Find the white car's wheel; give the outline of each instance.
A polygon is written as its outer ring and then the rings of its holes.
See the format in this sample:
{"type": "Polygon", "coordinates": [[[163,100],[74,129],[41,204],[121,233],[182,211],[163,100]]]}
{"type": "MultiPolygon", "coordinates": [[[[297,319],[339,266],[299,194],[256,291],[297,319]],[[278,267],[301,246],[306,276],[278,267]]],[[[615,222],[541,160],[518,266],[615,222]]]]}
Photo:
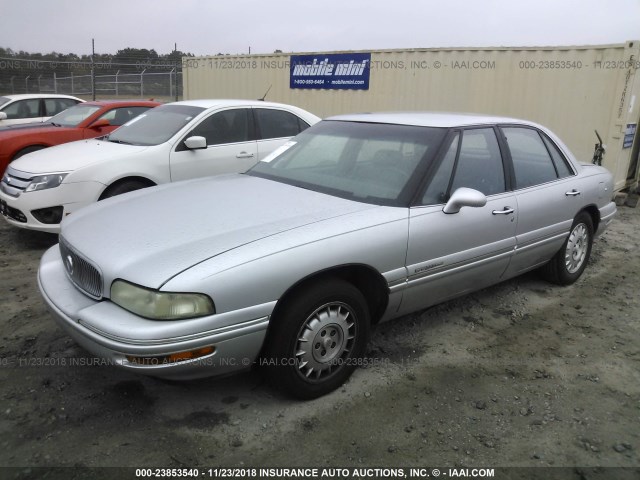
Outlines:
{"type": "Polygon", "coordinates": [[[122,194],[137,190],[151,186],[149,184],[137,179],[130,179],[121,181],[110,186],[104,191],[99,200],[101,200],[122,194]]]}

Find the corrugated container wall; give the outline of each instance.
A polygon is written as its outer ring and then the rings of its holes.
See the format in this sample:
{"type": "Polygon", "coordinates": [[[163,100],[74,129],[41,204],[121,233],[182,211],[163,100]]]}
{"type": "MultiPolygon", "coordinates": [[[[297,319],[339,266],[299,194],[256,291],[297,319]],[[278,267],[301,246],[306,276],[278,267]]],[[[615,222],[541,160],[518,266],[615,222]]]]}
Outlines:
{"type": "Polygon", "coordinates": [[[183,59],[184,99],[207,98],[231,98],[254,99],[261,98],[267,93],[266,100],[294,104],[323,117],[341,113],[392,110],[424,110],[487,113],[529,119],[550,127],[566,142],[581,162],[590,162],[596,141],[594,130],[599,132],[608,148],[603,164],[615,174],[616,190],[637,181],[638,138],[632,148],[622,148],[628,124],[637,124],[640,117],[639,41],[630,41],[625,44],[582,47],[487,48],[477,49],[423,49],[371,51],[371,60],[369,90],[290,89],[290,54],[195,57],[183,59]]]}

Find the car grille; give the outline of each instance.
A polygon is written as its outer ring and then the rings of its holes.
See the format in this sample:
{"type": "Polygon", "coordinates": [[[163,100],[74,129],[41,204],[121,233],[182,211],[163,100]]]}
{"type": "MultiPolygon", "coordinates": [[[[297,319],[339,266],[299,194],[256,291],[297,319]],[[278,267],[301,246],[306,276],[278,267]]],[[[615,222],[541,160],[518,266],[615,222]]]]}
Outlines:
{"type": "Polygon", "coordinates": [[[31,182],[32,174],[16,170],[9,166],[6,170],[4,175],[0,183],[0,190],[10,196],[17,197],[22,193],[31,182]]]}
{"type": "Polygon", "coordinates": [[[70,248],[64,239],[61,236],[59,245],[60,251],[67,275],[74,284],[87,295],[95,299],[101,299],[102,295],[102,276],[99,270],[83,258],[70,248]]]}

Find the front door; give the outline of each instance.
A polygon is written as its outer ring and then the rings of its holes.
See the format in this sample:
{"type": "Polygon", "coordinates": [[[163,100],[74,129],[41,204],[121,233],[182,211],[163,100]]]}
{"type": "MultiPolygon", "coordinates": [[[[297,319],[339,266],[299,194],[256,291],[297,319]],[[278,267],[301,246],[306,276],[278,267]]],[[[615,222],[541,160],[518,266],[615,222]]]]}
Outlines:
{"type": "Polygon", "coordinates": [[[507,268],[516,243],[515,238],[517,212],[515,195],[507,189],[503,160],[493,128],[474,128],[461,131],[453,138],[448,150],[423,196],[422,205],[411,208],[409,223],[409,240],[406,264],[407,270],[407,283],[400,310],[404,313],[424,308],[442,301],[498,282],[507,268]],[[458,213],[444,214],[443,208],[452,192],[461,187],[474,188],[487,196],[487,204],[482,207],[462,207],[458,213]]]}
{"type": "Polygon", "coordinates": [[[216,112],[204,119],[190,132],[184,138],[172,152],[170,158],[171,180],[176,181],[199,177],[229,173],[239,173],[244,172],[257,163],[257,145],[254,139],[251,112],[249,108],[235,108],[216,112]],[[203,136],[207,141],[207,148],[203,149],[191,150],[184,146],[184,140],[192,136],[203,136]]]}

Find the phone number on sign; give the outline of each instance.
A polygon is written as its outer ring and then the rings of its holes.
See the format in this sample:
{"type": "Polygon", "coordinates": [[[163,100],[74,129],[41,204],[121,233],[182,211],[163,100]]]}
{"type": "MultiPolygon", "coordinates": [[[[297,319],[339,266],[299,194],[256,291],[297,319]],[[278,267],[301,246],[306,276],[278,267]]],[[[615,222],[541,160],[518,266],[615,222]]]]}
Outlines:
{"type": "Polygon", "coordinates": [[[320,80],[307,79],[303,80],[296,80],[298,79],[294,80],[294,84],[305,85],[324,85],[325,81],[320,79],[320,80]]]}

